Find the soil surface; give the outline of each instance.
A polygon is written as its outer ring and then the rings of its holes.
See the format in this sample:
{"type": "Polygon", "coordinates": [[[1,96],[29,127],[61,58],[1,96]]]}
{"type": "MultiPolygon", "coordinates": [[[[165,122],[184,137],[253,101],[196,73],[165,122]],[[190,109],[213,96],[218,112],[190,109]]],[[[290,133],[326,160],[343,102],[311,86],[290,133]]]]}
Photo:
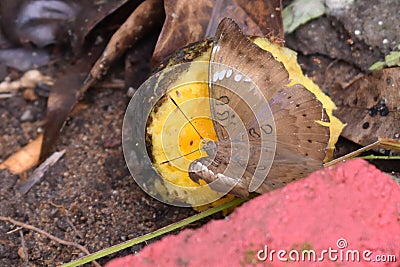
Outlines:
{"type": "MultiPolygon", "coordinates": [[[[121,144],[121,130],[124,112],[129,100],[124,90],[112,89],[91,89],[87,93],[80,107],[67,122],[55,148],[58,152],[64,148],[67,152],[25,196],[18,196],[17,192],[19,187],[32,172],[32,170],[23,175],[13,175],[5,170],[0,170],[0,214],[37,227],[62,239],[76,242],[86,247],[91,253],[150,232],[187,217],[195,213],[192,209],[168,206],[148,196],[136,185],[125,164],[121,144]]],[[[299,60],[305,72],[327,92],[339,84],[346,84],[373,62],[382,59],[387,49],[381,49],[367,37],[371,31],[368,23],[375,23],[377,17],[390,19],[388,23],[396,25],[391,19],[395,10],[384,3],[396,1],[377,1],[367,1],[370,7],[374,3],[378,8],[358,13],[354,12],[355,20],[364,22],[360,27],[368,28],[368,31],[361,31],[362,35],[354,36],[354,26],[349,17],[342,14],[335,16],[325,16],[312,23],[319,26],[310,31],[306,27],[316,27],[309,23],[287,38],[287,46],[300,51],[299,60]],[[350,37],[358,44],[357,53],[350,47],[337,50],[338,44],[348,47],[350,37]],[[314,47],[317,42],[322,46],[320,50],[308,51],[304,47],[314,47]],[[326,37],[330,34],[340,39],[319,39],[320,35],[326,37]]],[[[0,100],[0,163],[43,131],[45,113],[46,99],[42,97],[34,101],[25,100],[20,92],[14,97],[0,100]]],[[[76,248],[59,244],[33,231],[22,229],[23,238],[29,257],[29,266],[53,266],[68,262],[85,255],[76,248]]],[[[20,231],[9,232],[18,228],[12,224],[0,221],[0,266],[24,266],[20,231]]],[[[144,244],[127,249],[111,258],[139,251],[144,244]]],[[[387,31],[385,38],[397,41],[387,31]]],[[[103,265],[111,257],[102,259],[98,262],[103,265]]]]}

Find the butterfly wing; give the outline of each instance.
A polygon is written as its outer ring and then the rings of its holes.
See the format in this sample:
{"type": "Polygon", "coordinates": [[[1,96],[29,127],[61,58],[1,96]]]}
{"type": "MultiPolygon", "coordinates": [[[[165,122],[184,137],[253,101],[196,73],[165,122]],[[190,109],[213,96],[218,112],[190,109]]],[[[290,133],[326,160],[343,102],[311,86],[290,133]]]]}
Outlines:
{"type": "Polygon", "coordinates": [[[301,85],[297,84],[287,89],[282,89],[277,92],[269,102],[274,117],[277,134],[277,141],[274,161],[268,174],[267,178],[256,192],[263,193],[284,186],[288,183],[304,177],[310,173],[322,167],[324,157],[329,139],[329,128],[318,123],[330,121],[323,108],[322,103],[309,91],[301,85]]]}
{"type": "Polygon", "coordinates": [[[291,181],[305,176],[312,171],[321,167],[329,137],[329,129],[316,121],[325,121],[327,117],[321,104],[314,95],[301,85],[295,85],[288,88],[284,88],[288,81],[288,73],[282,63],[278,62],[269,52],[263,50],[246,38],[241,32],[238,26],[230,19],[224,19],[218,28],[211,56],[209,72],[210,86],[211,110],[215,128],[220,143],[231,143],[230,151],[218,151],[214,159],[208,157],[200,159],[192,163],[189,169],[191,179],[197,179],[201,178],[209,182],[219,179],[219,183],[232,185],[234,180],[238,184],[231,190],[237,195],[246,196],[242,188],[262,193],[282,186],[291,181]],[[230,164],[237,165],[244,169],[242,173],[238,172],[225,173],[225,167],[230,164]],[[247,154],[247,162],[243,159],[247,154]]]}
{"type": "MultiPolygon", "coordinates": [[[[249,190],[253,191],[261,184],[272,163],[275,147],[275,134],[273,118],[267,103],[274,93],[288,83],[288,73],[281,62],[277,61],[271,53],[262,49],[245,37],[236,23],[226,17],[219,25],[215,39],[211,55],[209,72],[210,86],[210,106],[216,132],[219,140],[229,140],[233,143],[251,143],[262,148],[250,153],[248,161],[258,166],[255,172],[249,190]]],[[[241,146],[240,150],[245,148],[241,146]]]]}
{"type": "Polygon", "coordinates": [[[276,61],[271,53],[262,49],[246,38],[236,23],[229,18],[225,18],[221,22],[217,30],[211,54],[209,72],[210,96],[212,102],[215,98],[218,102],[211,103],[211,110],[218,138],[226,140],[227,136],[223,128],[233,135],[241,135],[237,131],[237,120],[241,120],[245,125],[251,119],[255,117],[255,113],[259,112],[266,105],[266,99],[270,99],[275,92],[288,83],[288,73],[281,62],[276,61]],[[235,114],[227,109],[234,110],[235,114]]]}

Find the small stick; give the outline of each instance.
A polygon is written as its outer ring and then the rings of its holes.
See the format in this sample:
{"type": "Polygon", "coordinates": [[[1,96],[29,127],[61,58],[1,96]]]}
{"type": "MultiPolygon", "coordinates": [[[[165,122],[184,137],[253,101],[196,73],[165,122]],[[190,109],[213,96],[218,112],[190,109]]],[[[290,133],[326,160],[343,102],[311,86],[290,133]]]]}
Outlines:
{"type": "Polygon", "coordinates": [[[25,267],[29,267],[29,257],[26,246],[24,236],[22,230],[19,230],[19,233],[21,238],[21,242],[22,250],[24,254],[24,265],[25,267]]]}
{"type": "Polygon", "coordinates": [[[11,234],[20,230],[24,228],[22,227],[17,227],[17,228],[10,231],[6,232],[6,234],[11,234]]]}
{"type": "Polygon", "coordinates": [[[1,93],[0,95],[0,99],[6,98],[10,98],[16,95],[17,94],[9,93],[1,93]]]}
{"type": "Polygon", "coordinates": [[[333,160],[324,164],[324,167],[328,167],[336,164],[342,161],[344,161],[352,158],[364,152],[379,146],[380,142],[379,139],[378,141],[354,151],[347,154],[343,156],[333,160]]]}
{"type": "MultiPolygon", "coordinates": [[[[34,226],[20,222],[8,217],[0,216],[0,220],[9,222],[13,224],[36,232],[47,237],[48,238],[60,244],[68,246],[72,246],[79,249],[80,250],[89,256],[90,252],[86,248],[79,244],[74,242],[68,241],[63,240],[55,236],[54,236],[47,232],[34,226]]],[[[93,260],[93,264],[97,267],[101,267],[101,265],[94,261],[93,260]]]]}
{"type": "Polygon", "coordinates": [[[82,239],[83,239],[83,235],[79,232],[72,222],[70,221],[68,217],[69,217],[69,213],[67,209],[63,206],[62,205],[58,205],[50,201],[49,204],[61,210],[61,212],[64,216],[68,224],[73,230],[75,234],[76,235],[82,239]]]}
{"type": "Polygon", "coordinates": [[[22,195],[26,194],[35,184],[39,182],[45,173],[49,168],[49,167],[53,165],[64,155],[65,151],[66,150],[63,150],[59,152],[55,152],[48,158],[37,168],[36,168],[32,174],[25,183],[21,185],[19,189],[19,193],[22,195]]]}
{"type": "MultiPolygon", "coordinates": [[[[338,163],[352,158],[366,151],[370,150],[379,146],[388,149],[400,150],[400,140],[386,138],[382,138],[378,137],[378,140],[373,143],[361,148],[343,156],[331,161],[324,164],[324,167],[329,167],[338,163]]],[[[393,157],[393,159],[398,159],[395,157],[393,157]]]]}
{"type": "Polygon", "coordinates": [[[163,16],[163,5],[162,1],[156,0],[146,0],[141,3],[131,14],[112,36],[103,52],[90,71],[85,83],[92,84],[101,79],[106,75],[111,64],[118,58],[122,56],[124,52],[135,44],[145,36],[145,35],[158,27],[161,20],[159,18],[163,16]]]}

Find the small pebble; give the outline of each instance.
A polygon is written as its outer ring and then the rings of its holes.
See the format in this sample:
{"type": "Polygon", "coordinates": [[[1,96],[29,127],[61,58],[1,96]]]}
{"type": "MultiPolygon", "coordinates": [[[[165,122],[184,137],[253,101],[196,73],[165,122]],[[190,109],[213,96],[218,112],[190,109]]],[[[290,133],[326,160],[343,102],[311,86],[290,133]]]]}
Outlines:
{"type": "Polygon", "coordinates": [[[133,97],[134,93],[135,95],[136,89],[132,87],[129,87],[127,91],[127,93],[126,93],[129,98],[133,97]]]}

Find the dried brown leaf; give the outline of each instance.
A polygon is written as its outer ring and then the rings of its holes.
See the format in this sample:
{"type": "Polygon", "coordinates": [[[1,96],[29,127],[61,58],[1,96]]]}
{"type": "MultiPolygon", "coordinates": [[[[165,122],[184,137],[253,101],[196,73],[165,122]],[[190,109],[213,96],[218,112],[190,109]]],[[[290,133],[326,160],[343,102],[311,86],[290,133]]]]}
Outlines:
{"type": "Polygon", "coordinates": [[[127,17],[132,10],[142,2],[142,0],[109,0],[107,1],[79,1],[81,11],[80,12],[75,21],[73,30],[72,31],[72,45],[75,51],[81,51],[84,46],[85,41],[95,28],[97,26],[107,18],[113,14],[118,13],[118,18],[123,18],[124,16],[123,12],[129,12],[125,17],[127,17]]]}
{"type": "Polygon", "coordinates": [[[207,36],[210,37],[214,36],[216,28],[221,20],[225,17],[230,17],[236,21],[246,35],[263,36],[263,35],[272,36],[279,40],[283,40],[284,36],[281,6],[281,0],[255,0],[251,1],[245,0],[217,0],[215,5],[210,23],[207,30],[207,36]]]}
{"type": "Polygon", "coordinates": [[[8,158],[0,165],[0,169],[8,169],[11,173],[16,174],[20,174],[24,172],[37,165],[39,160],[40,150],[43,138],[43,135],[39,135],[36,139],[32,141],[15,153],[8,158]]]}
{"type": "Polygon", "coordinates": [[[207,0],[200,0],[196,1],[186,0],[164,0],[166,19],[154,52],[153,57],[153,66],[157,65],[161,61],[168,56],[179,49],[191,43],[202,40],[206,37],[212,37],[221,19],[225,17],[229,17],[236,21],[243,30],[244,34],[261,36],[265,35],[272,36],[278,40],[283,40],[283,27],[281,11],[281,0],[255,0],[251,1],[243,0],[219,0],[215,1],[207,0]]]}
{"type": "Polygon", "coordinates": [[[355,81],[346,88],[332,93],[332,100],[337,104],[337,109],[334,113],[339,119],[347,124],[342,133],[342,136],[354,142],[364,146],[376,141],[377,137],[385,138],[400,139],[400,68],[391,68],[365,75],[355,81]]]}
{"type": "Polygon", "coordinates": [[[44,131],[44,136],[40,156],[40,160],[43,161],[50,152],[59,135],[59,133],[66,119],[77,102],[87,89],[91,86],[91,82],[84,83],[93,64],[102,50],[101,47],[93,47],[93,50],[82,57],[73,64],[69,64],[66,68],[67,72],[65,73],[57,79],[51,91],[48,99],[47,108],[46,123],[44,131]]]}
{"type": "MultiPolygon", "coordinates": [[[[56,81],[50,94],[48,101],[46,123],[40,159],[41,161],[45,159],[51,150],[65,121],[78,101],[89,87],[105,74],[110,64],[138,39],[142,38],[145,32],[152,28],[157,22],[149,22],[149,20],[154,20],[154,16],[161,13],[162,7],[161,0],[146,0],[135,10],[127,20],[112,37],[105,51],[99,46],[92,46],[90,51],[82,56],[78,61],[65,68],[69,70],[56,81]],[[100,59],[98,59],[101,51],[104,51],[100,59]],[[90,67],[97,61],[93,69],[90,67]]],[[[123,1],[115,1],[122,3],[123,1]]]]}
{"type": "Polygon", "coordinates": [[[165,58],[177,50],[191,43],[204,39],[205,35],[211,15],[214,2],[213,0],[164,0],[164,7],[166,16],[165,21],[153,54],[153,66],[157,65],[165,58]]]}

